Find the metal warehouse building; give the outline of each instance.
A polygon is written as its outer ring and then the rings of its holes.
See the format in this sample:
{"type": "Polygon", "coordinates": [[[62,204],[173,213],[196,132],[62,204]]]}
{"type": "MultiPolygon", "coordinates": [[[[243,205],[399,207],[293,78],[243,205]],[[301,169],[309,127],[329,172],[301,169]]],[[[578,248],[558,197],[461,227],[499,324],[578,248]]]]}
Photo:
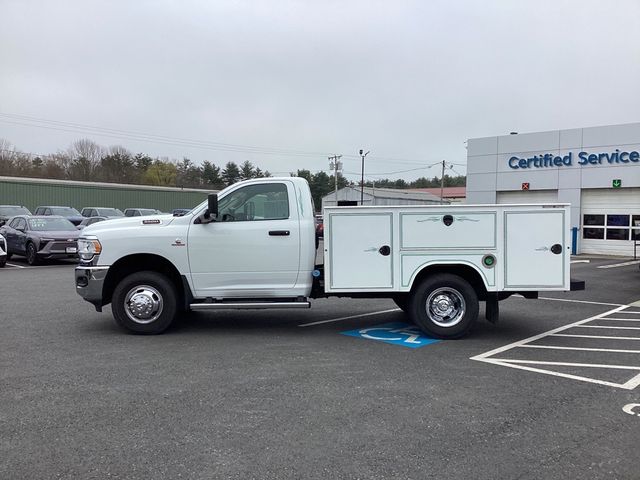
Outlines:
{"type": "Polygon", "coordinates": [[[137,185],[102,183],[0,176],[0,205],[20,205],[25,206],[33,212],[38,205],[49,205],[72,206],[79,210],[84,207],[112,207],[121,209],[130,208],[152,208],[167,212],[175,208],[191,208],[206,200],[209,191],[203,190],[137,185]]]}
{"type": "Polygon", "coordinates": [[[467,203],[545,203],[549,202],[570,203],[574,250],[578,253],[609,254],[630,256],[634,254],[634,243],[640,249],[640,123],[627,124],[471,139],[468,140],[467,185],[467,203]]]}
{"type": "MultiPolygon", "coordinates": [[[[377,188],[364,187],[363,196],[363,205],[367,206],[376,205],[414,205],[441,204],[440,198],[430,193],[406,189],[377,188]]],[[[337,198],[338,202],[357,202],[355,204],[360,205],[361,195],[361,191],[360,187],[347,186],[337,191],[337,198]]],[[[322,198],[322,208],[336,205],[336,192],[334,191],[322,198]]],[[[450,203],[445,200],[444,203],[450,203]]]]}

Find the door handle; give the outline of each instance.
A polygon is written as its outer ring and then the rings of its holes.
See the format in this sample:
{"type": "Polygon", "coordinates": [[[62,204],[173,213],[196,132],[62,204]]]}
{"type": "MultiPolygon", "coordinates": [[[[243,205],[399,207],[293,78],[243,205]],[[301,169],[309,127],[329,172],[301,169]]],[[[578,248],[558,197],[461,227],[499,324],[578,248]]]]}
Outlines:
{"type": "Polygon", "coordinates": [[[290,235],[290,231],[288,230],[271,230],[273,231],[269,231],[269,235],[272,236],[288,236],[290,235]]]}
{"type": "Polygon", "coordinates": [[[552,253],[557,255],[561,253],[562,251],[562,246],[559,244],[554,244],[550,249],[552,253]]]}

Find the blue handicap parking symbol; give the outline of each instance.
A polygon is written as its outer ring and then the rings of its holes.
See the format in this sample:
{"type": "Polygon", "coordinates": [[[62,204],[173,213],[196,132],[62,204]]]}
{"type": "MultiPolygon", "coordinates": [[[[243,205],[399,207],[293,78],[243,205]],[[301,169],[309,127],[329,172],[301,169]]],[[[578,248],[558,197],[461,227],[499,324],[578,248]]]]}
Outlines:
{"type": "Polygon", "coordinates": [[[439,342],[440,340],[434,339],[427,336],[416,326],[400,322],[392,322],[379,325],[366,327],[355,330],[340,332],[345,335],[379,341],[396,345],[399,345],[411,348],[418,348],[427,345],[439,342]]]}

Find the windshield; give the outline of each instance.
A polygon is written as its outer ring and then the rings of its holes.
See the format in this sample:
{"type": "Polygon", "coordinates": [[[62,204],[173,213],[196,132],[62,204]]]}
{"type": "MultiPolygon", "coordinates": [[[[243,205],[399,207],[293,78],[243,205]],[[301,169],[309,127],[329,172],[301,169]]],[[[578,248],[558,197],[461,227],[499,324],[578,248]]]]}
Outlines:
{"type": "Polygon", "coordinates": [[[123,212],[118,209],[110,208],[100,208],[99,211],[101,216],[124,216],[123,212]]]}
{"type": "Polygon", "coordinates": [[[25,215],[29,215],[32,213],[28,209],[24,207],[12,206],[4,206],[0,208],[0,216],[8,216],[25,215]]]}
{"type": "Polygon", "coordinates": [[[51,210],[54,215],[67,216],[80,216],[80,214],[75,208],[69,207],[52,207],[51,210]]]}
{"type": "Polygon", "coordinates": [[[34,231],[77,231],[76,227],[69,220],[62,218],[33,218],[28,220],[30,229],[34,231]]]}

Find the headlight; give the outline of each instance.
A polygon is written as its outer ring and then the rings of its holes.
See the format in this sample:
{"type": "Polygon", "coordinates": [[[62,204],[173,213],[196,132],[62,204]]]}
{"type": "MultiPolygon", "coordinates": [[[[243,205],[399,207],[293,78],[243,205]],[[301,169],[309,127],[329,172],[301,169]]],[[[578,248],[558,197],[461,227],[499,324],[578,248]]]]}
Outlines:
{"type": "Polygon", "coordinates": [[[79,238],[77,244],[78,242],[78,254],[81,259],[87,261],[91,260],[95,256],[101,254],[102,246],[97,238],[79,238]]]}

